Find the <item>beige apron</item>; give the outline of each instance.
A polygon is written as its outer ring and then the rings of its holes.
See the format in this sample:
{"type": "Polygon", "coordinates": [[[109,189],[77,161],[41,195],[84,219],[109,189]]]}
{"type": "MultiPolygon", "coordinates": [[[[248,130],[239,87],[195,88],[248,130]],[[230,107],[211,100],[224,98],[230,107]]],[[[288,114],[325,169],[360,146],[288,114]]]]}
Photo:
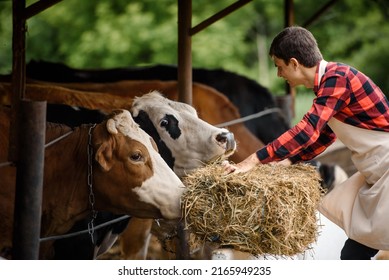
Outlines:
{"type": "Polygon", "coordinates": [[[350,149],[352,154],[351,158],[358,172],[345,181],[341,184],[337,186],[323,198],[319,208],[320,212],[343,229],[349,238],[376,249],[389,250],[389,133],[364,129],[349,125],[332,118],[328,124],[340,140],[350,149]]]}

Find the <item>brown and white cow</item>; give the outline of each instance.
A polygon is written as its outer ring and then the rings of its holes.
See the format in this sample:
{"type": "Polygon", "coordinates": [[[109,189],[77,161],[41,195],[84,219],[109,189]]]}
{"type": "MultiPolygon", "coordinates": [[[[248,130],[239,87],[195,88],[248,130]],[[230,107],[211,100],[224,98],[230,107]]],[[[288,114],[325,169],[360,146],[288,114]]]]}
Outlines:
{"type": "MultiPolygon", "coordinates": [[[[156,142],[160,153],[164,159],[175,172],[178,176],[183,176],[196,168],[204,165],[218,158],[225,159],[235,151],[236,145],[233,134],[226,129],[213,126],[199,118],[195,109],[190,105],[165,98],[158,92],[155,91],[135,98],[136,99],[132,102],[131,111],[135,120],[156,142]]],[[[144,259],[146,256],[151,227],[154,220],[131,218],[126,232],[124,233],[126,237],[121,239],[124,250],[124,257],[132,259],[144,259]]],[[[76,243],[80,242],[80,237],[76,240],[66,240],[56,242],[57,248],[59,243],[61,252],[57,250],[57,258],[83,258],[79,252],[76,254],[68,249],[76,243]]],[[[90,251],[90,247],[85,246],[85,252],[90,251]]],[[[105,233],[101,231],[101,234],[109,236],[108,231],[105,233]]],[[[111,232],[117,231],[114,227],[111,232]]],[[[77,246],[78,250],[82,245],[77,246]]]]}
{"type": "MultiPolygon", "coordinates": [[[[68,136],[60,141],[46,148],[45,155],[41,234],[42,237],[66,233],[77,220],[87,217],[91,211],[91,206],[89,201],[90,187],[87,183],[88,169],[93,168],[93,179],[92,187],[95,199],[94,209],[98,211],[108,211],[118,214],[126,214],[142,218],[153,218],[176,219],[181,216],[180,199],[185,189],[181,181],[162,158],[156,149],[154,141],[134,121],[130,113],[124,109],[116,112],[105,121],[93,127],[89,125],[79,126],[68,136]],[[88,166],[87,148],[89,144],[93,152],[92,165],[88,166]]],[[[12,247],[12,234],[15,184],[15,168],[11,166],[2,166],[0,170],[0,231],[1,235],[0,244],[0,253],[12,247]]],[[[7,157],[9,122],[9,110],[1,107],[0,114],[0,162],[5,162],[7,157]]],[[[62,135],[71,129],[62,125],[48,123],[46,130],[46,141],[48,142],[62,135]]],[[[51,242],[42,242],[40,250],[40,258],[51,258],[51,242]]]]}

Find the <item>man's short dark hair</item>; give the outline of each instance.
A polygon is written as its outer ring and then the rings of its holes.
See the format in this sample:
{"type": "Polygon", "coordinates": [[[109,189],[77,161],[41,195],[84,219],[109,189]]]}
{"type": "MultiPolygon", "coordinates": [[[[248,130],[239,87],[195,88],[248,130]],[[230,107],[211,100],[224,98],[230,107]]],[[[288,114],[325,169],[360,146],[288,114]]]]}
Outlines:
{"type": "Polygon", "coordinates": [[[316,40],[310,31],[304,28],[296,26],[286,28],[282,31],[273,39],[269,52],[269,56],[274,56],[280,59],[283,59],[286,64],[288,65],[291,58],[298,59],[299,63],[306,67],[313,67],[323,59],[322,55],[318,47],[316,40]]]}

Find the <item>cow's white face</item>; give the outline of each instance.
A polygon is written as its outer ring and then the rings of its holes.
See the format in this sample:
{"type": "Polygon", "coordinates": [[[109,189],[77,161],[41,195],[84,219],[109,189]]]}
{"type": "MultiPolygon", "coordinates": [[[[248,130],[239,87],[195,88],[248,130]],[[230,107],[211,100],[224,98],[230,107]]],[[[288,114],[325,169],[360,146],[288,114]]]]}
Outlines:
{"type": "Polygon", "coordinates": [[[190,105],[165,98],[158,92],[155,91],[148,94],[135,98],[131,111],[134,118],[146,132],[154,138],[163,157],[173,169],[177,175],[181,177],[190,172],[194,169],[204,165],[209,162],[218,158],[225,158],[233,154],[236,148],[236,144],[233,134],[226,129],[222,128],[218,128],[200,119],[197,114],[195,109],[190,105]]]}
{"type": "Polygon", "coordinates": [[[98,149],[96,153],[96,158],[102,168],[106,173],[105,177],[109,177],[111,186],[116,186],[115,190],[107,190],[106,195],[113,205],[119,204],[132,215],[145,218],[159,218],[173,219],[181,217],[180,199],[185,189],[183,183],[163,159],[157,150],[155,143],[152,138],[135,123],[131,115],[128,111],[123,110],[118,114],[110,118],[107,122],[107,129],[111,136],[112,141],[105,141],[98,149]]]}

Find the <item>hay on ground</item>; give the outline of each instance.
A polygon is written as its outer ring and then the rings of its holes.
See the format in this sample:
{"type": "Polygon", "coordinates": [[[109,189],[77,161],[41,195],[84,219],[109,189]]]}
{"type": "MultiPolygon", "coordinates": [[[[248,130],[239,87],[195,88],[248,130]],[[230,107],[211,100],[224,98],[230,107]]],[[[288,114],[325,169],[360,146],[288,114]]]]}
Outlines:
{"type": "Polygon", "coordinates": [[[195,237],[191,242],[190,246],[202,246],[205,241],[211,241],[230,246],[237,250],[257,255],[269,254],[289,256],[304,252],[316,240],[318,233],[318,226],[316,212],[317,206],[321,196],[320,178],[314,167],[304,164],[285,166],[274,164],[263,164],[246,173],[232,173],[224,176],[221,165],[216,163],[199,169],[182,179],[188,189],[183,198],[183,213],[188,228],[195,237]]]}

